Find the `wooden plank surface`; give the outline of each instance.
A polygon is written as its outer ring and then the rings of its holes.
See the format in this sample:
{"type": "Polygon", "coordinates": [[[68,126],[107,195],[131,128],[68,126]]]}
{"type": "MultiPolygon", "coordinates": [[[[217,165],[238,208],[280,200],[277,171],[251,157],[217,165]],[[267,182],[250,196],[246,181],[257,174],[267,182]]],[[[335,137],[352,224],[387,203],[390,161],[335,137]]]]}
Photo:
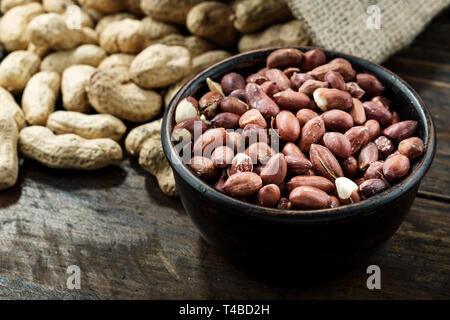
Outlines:
{"type": "Polygon", "coordinates": [[[323,273],[320,277],[306,280],[304,276],[297,274],[287,274],[288,280],[277,277],[259,276],[232,263],[204,243],[178,200],[169,198],[160,192],[154,178],[149,176],[137,165],[136,160],[127,158],[120,165],[93,172],[78,172],[48,169],[31,160],[21,160],[19,183],[11,190],[0,192],[0,299],[115,299],[120,298],[183,299],[279,299],[321,298],[372,299],[388,298],[405,299],[450,299],[450,220],[448,200],[450,184],[448,170],[449,163],[450,123],[450,56],[449,43],[443,43],[444,36],[435,30],[448,30],[450,24],[447,12],[436,19],[412,45],[389,60],[385,65],[401,75],[418,91],[432,111],[438,131],[438,151],[433,166],[421,186],[421,192],[439,195],[440,202],[418,197],[405,221],[386,247],[367,262],[379,265],[382,273],[382,290],[372,291],[366,288],[366,265],[337,274],[332,270],[323,273]],[[81,290],[67,290],[66,285],[68,265],[78,265],[81,269],[81,290]]]}
{"type": "MultiPolygon", "coordinates": [[[[0,230],[0,298],[75,298],[128,299],[141,298],[162,299],[179,298],[194,299],[339,298],[450,298],[450,217],[447,204],[430,200],[417,198],[412,210],[400,229],[385,248],[368,262],[379,265],[382,271],[382,291],[371,291],[366,288],[366,265],[337,275],[332,269],[323,274],[323,278],[306,281],[298,274],[291,275],[290,280],[261,277],[240,268],[207,246],[201,239],[197,231],[183,211],[179,202],[168,198],[159,191],[153,178],[145,176],[134,163],[126,161],[119,167],[106,169],[94,175],[61,171],[58,180],[51,176],[51,171],[32,161],[26,161],[23,165],[21,184],[15,191],[20,195],[2,211],[0,230]],[[81,291],[66,290],[66,269],[71,264],[81,267],[81,291]],[[79,188],[71,187],[75,181],[79,188]],[[98,179],[105,176],[109,179],[98,179]]],[[[0,202],[3,207],[9,203],[3,193],[0,202]]]]}
{"type": "Polygon", "coordinates": [[[449,169],[450,159],[450,36],[450,10],[448,10],[432,21],[427,28],[411,45],[388,60],[384,65],[408,82],[420,95],[432,113],[437,132],[437,152],[431,169],[421,184],[421,192],[441,195],[444,200],[450,200],[450,173],[449,169]]]}

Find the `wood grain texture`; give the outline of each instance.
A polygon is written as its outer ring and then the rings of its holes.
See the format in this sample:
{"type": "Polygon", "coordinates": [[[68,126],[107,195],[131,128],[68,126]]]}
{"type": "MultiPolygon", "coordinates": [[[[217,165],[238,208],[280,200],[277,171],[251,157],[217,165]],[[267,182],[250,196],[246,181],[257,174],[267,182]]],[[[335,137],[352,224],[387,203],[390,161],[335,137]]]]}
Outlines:
{"type": "MultiPolygon", "coordinates": [[[[18,184],[10,190],[0,192],[0,299],[286,299],[392,299],[450,299],[450,217],[447,203],[417,197],[406,220],[384,249],[374,256],[365,265],[338,273],[333,270],[325,270],[315,276],[297,273],[273,274],[251,272],[234,263],[208,247],[184,212],[179,200],[170,198],[161,193],[154,178],[149,176],[137,165],[136,160],[127,158],[120,165],[93,172],[83,172],[48,169],[31,160],[21,160],[18,184]],[[366,289],[366,267],[370,264],[379,265],[382,273],[382,289],[373,291],[366,289]],[[67,290],[66,285],[68,265],[78,265],[81,269],[81,290],[67,290]]],[[[443,43],[445,30],[450,26],[447,12],[433,21],[427,29],[411,46],[390,59],[385,65],[403,77],[422,95],[434,115],[438,133],[438,150],[434,164],[421,186],[421,191],[449,195],[450,99],[450,58],[449,43],[443,43]]]]}

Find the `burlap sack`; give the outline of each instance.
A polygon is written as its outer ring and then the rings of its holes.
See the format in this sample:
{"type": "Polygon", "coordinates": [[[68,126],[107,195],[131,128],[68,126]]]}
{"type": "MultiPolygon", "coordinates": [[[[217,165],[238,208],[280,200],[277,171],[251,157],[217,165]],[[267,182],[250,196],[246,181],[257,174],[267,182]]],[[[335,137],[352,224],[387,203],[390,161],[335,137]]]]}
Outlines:
{"type": "Polygon", "coordinates": [[[429,21],[444,8],[450,4],[450,0],[380,0],[376,1],[370,0],[288,0],[289,5],[295,17],[304,23],[304,26],[312,41],[313,45],[362,57],[375,62],[381,62],[410,43],[424,28],[429,21]]]}

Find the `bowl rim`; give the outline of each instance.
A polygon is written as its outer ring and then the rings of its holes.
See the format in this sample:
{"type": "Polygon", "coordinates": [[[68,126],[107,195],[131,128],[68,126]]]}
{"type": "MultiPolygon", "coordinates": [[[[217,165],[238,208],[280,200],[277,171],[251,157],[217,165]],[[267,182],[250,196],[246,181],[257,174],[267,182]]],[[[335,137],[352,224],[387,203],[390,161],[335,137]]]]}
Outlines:
{"type": "Polygon", "coordinates": [[[230,213],[283,222],[291,222],[304,223],[330,221],[349,218],[357,216],[374,214],[376,209],[396,200],[418,185],[430,167],[436,151],[436,136],[434,123],[430,112],[418,94],[409,84],[394,73],[383,66],[359,57],[335,51],[315,47],[297,46],[285,46],[260,49],[238,54],[225,59],[209,67],[189,80],[177,93],[172,99],[164,115],[161,130],[162,143],[164,152],[173,170],[190,186],[213,202],[225,208],[234,209],[230,213]],[[322,49],[328,57],[330,54],[347,59],[353,64],[364,65],[373,69],[377,69],[383,74],[381,81],[388,76],[393,77],[395,84],[410,100],[411,104],[418,113],[418,122],[424,122],[424,138],[425,151],[420,161],[405,179],[370,199],[334,208],[307,210],[290,210],[264,207],[237,199],[217,191],[188,169],[186,165],[174,165],[175,159],[181,163],[179,156],[173,147],[173,143],[170,138],[175,108],[182,95],[195,83],[205,81],[208,74],[210,78],[224,70],[224,65],[235,60],[256,55],[268,55],[273,51],[282,48],[295,48],[304,52],[314,49],[322,49]]]}

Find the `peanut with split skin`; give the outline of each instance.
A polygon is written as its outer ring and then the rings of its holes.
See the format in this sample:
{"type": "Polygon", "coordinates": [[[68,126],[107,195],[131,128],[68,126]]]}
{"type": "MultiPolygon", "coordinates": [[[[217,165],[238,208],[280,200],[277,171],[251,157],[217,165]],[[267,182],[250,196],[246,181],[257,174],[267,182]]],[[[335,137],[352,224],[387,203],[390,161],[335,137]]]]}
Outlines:
{"type": "Polygon", "coordinates": [[[173,133],[193,144],[193,156],[190,165],[191,169],[213,185],[216,190],[225,194],[266,207],[284,209],[317,209],[334,208],[367,199],[386,190],[409,173],[412,161],[423,154],[424,146],[420,138],[414,136],[417,129],[417,122],[413,120],[394,120],[398,115],[391,107],[391,101],[380,95],[385,90],[380,81],[371,75],[356,72],[347,60],[338,58],[327,63],[321,60],[321,50],[309,54],[289,49],[280,49],[272,52],[267,59],[266,64],[249,75],[230,72],[215,80],[207,79],[207,90],[196,107],[194,97],[183,98],[175,111],[176,124],[173,133]],[[194,117],[183,121],[192,123],[201,115],[204,121],[211,124],[210,129],[205,131],[197,138],[177,120],[178,115],[185,113],[194,117]]]}

